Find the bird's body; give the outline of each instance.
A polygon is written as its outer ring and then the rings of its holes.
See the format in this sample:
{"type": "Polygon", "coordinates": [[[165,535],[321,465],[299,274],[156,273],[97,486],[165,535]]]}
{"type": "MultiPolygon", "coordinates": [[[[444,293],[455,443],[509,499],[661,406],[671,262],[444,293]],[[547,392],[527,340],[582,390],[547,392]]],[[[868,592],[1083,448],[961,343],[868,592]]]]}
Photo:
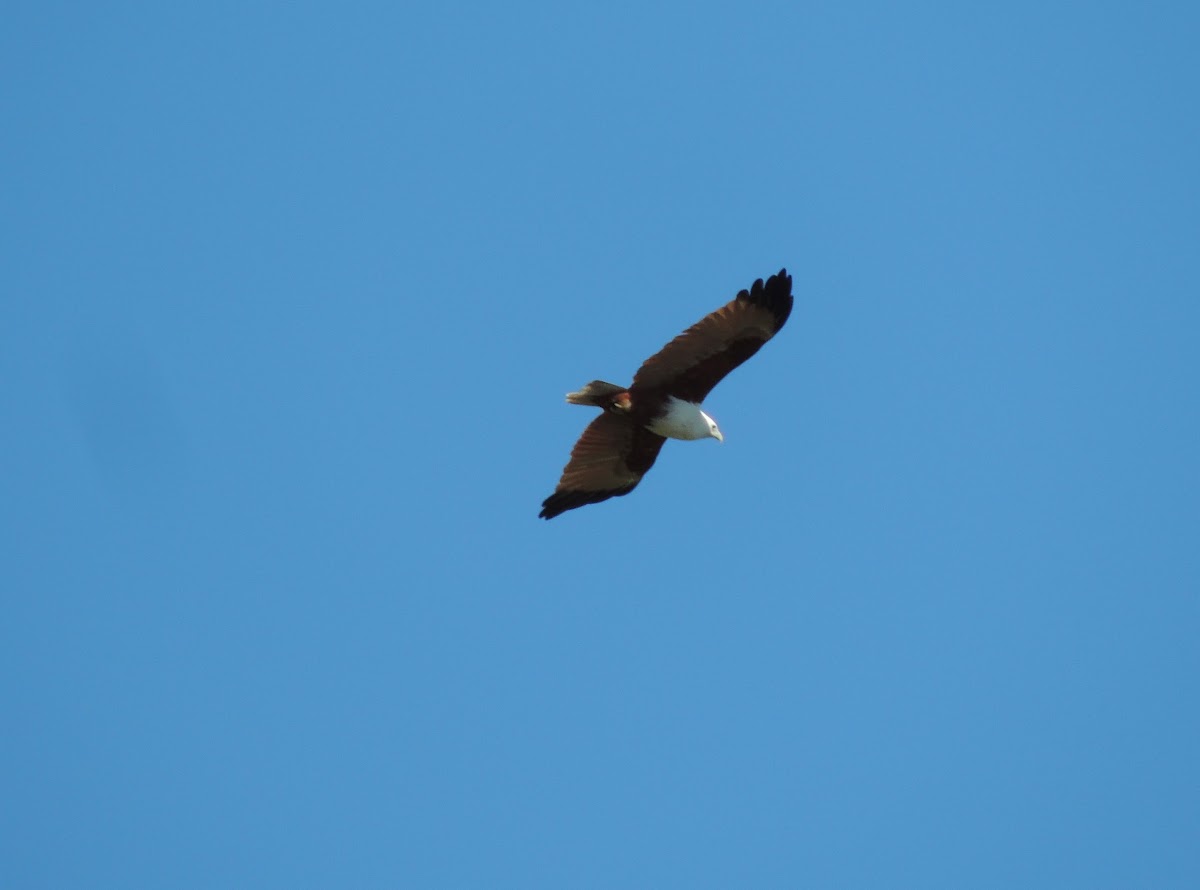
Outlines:
{"type": "Polygon", "coordinates": [[[761,279],[670,342],[641,366],[629,388],[597,380],[566,396],[568,403],[602,408],[604,413],[592,421],[576,444],[554,494],[544,501],[540,516],[549,519],[571,509],[630,493],[653,464],[666,438],[689,440],[724,438],[715,421],[699,407],[709,392],[724,376],[759,350],[785,323],[792,309],[791,278],[784,269],[764,283],[761,279]]]}

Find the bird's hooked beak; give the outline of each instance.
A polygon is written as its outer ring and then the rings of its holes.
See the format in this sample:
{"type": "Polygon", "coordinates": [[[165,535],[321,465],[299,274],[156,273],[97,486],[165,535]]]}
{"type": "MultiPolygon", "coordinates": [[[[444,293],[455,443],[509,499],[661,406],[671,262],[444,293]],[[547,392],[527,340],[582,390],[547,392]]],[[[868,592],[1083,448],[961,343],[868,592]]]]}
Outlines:
{"type": "Polygon", "coordinates": [[[718,428],[712,432],[712,437],[716,438],[719,442],[723,444],[724,438],[722,433],[718,428]]]}

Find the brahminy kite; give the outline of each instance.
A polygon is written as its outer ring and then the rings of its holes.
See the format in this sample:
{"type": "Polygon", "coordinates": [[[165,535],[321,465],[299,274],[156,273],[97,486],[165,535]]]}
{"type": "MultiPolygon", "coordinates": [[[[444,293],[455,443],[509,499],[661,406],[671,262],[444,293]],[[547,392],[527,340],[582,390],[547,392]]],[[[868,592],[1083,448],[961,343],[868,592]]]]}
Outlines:
{"type": "Polygon", "coordinates": [[[783,269],[764,283],[760,278],[726,305],[703,318],[642,364],[628,388],[597,380],[566,396],[567,403],[603,408],[603,413],[590,423],[574,447],[554,493],[544,501],[539,516],[548,520],[566,511],[630,493],[654,463],[666,439],[695,440],[709,438],[724,439],[714,419],[699,408],[705,397],[728,373],[752,356],[783,327],[793,307],[791,276],[783,269]]]}

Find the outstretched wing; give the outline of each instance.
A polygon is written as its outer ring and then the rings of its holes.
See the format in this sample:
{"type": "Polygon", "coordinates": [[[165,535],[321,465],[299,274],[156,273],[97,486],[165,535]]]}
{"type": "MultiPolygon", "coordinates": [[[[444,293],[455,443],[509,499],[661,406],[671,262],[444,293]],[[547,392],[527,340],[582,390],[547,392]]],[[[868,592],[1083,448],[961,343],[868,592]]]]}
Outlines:
{"type": "Polygon", "coordinates": [[[789,317],[793,304],[791,276],[782,270],[765,281],[757,280],[748,291],[743,289],[730,303],[710,314],[678,336],[643,364],[633,379],[631,392],[659,390],[683,400],[698,403],[731,371],[753,355],[780,330],[789,317]]]}
{"type": "Polygon", "coordinates": [[[665,439],[634,423],[628,416],[604,413],[591,422],[577,442],[554,493],[543,502],[540,518],[550,519],[566,511],[630,493],[655,461],[665,439]]]}

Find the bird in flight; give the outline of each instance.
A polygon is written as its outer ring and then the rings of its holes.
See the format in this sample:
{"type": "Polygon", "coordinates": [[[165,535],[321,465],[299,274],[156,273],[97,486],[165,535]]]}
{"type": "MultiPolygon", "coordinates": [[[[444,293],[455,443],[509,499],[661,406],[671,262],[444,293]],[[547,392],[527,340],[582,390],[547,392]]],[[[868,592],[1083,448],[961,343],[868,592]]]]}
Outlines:
{"type": "Polygon", "coordinates": [[[666,439],[693,440],[724,437],[713,419],[699,407],[707,395],[728,373],[751,357],[784,326],[793,307],[792,279],[783,268],[777,275],[755,281],[749,290],[742,290],[732,301],[701,319],[641,365],[628,388],[597,380],[566,396],[567,403],[603,408],[603,413],[591,422],[576,443],[554,493],[544,500],[539,517],[549,520],[569,510],[631,493],[654,463],[666,439]]]}

